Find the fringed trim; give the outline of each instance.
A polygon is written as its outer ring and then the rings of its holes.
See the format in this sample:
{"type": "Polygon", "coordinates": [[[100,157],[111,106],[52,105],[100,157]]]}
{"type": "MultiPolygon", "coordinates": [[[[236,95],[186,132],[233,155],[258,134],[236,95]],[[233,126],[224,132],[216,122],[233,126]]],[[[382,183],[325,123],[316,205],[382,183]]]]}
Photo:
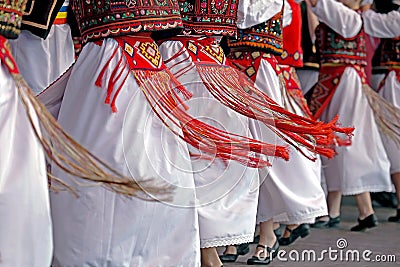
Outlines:
{"type": "Polygon", "coordinates": [[[348,140],[352,137],[353,128],[341,128],[337,126],[337,118],[328,123],[320,122],[294,114],[286,110],[275,102],[266,94],[262,91],[256,88],[252,82],[241,72],[231,67],[197,63],[196,65],[200,75],[206,87],[215,98],[225,105],[245,116],[261,121],[270,129],[285,141],[297,149],[298,151],[311,160],[317,159],[314,155],[310,155],[301,149],[305,147],[308,151],[322,155],[330,158],[334,156],[335,152],[332,147],[335,142],[335,137],[334,132],[338,132],[346,134],[348,140]]]}
{"type": "MultiPolygon", "coordinates": [[[[137,182],[136,179],[122,175],[95,156],[83,147],[67,134],[66,134],[58,123],[31,91],[21,76],[13,75],[16,82],[20,98],[26,109],[28,117],[33,129],[43,148],[50,160],[67,173],[80,178],[97,183],[104,186],[114,192],[125,195],[147,199],[141,193],[145,192],[168,199],[170,198],[171,188],[163,184],[156,186],[152,185],[153,180],[137,182]],[[39,121],[39,129],[34,122],[36,116],[39,121]]],[[[49,177],[54,180],[55,184],[61,185],[61,187],[74,190],[74,186],[63,182],[50,174],[49,177]]],[[[80,184],[78,180],[74,180],[74,183],[79,186],[80,184]]]]}
{"type": "Polygon", "coordinates": [[[386,135],[394,141],[400,149],[400,109],[394,106],[387,101],[383,98],[366,84],[364,84],[362,88],[368,100],[368,102],[374,113],[374,117],[377,124],[381,132],[386,135]]]}
{"type": "Polygon", "coordinates": [[[194,147],[209,155],[214,155],[219,158],[226,160],[234,160],[246,166],[260,168],[271,165],[268,161],[263,159],[261,155],[281,157],[287,161],[289,157],[288,152],[285,147],[268,144],[252,139],[223,131],[200,121],[190,116],[185,110],[179,106],[183,104],[174,88],[181,86],[167,70],[159,71],[140,70],[136,69],[132,70],[141,89],[155,113],[166,126],[176,135],[194,147]],[[177,131],[176,127],[182,129],[182,133],[177,131]]]}

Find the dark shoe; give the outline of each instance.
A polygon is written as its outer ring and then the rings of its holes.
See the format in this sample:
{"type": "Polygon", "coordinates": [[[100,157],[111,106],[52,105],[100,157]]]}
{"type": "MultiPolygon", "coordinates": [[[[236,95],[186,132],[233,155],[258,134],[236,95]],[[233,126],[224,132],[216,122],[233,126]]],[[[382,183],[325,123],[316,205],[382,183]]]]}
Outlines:
{"type": "Polygon", "coordinates": [[[375,193],[371,193],[371,201],[372,199],[373,203],[377,203],[379,206],[383,207],[396,208],[397,206],[397,202],[396,193],[384,192],[373,192],[375,193]]]}
{"type": "Polygon", "coordinates": [[[273,230],[275,235],[278,240],[279,240],[280,237],[281,239],[282,233],[282,232],[280,228],[275,229],[273,230]]]}
{"type": "Polygon", "coordinates": [[[252,244],[258,244],[260,240],[260,235],[256,235],[258,236],[255,236],[253,241],[252,244]]]}
{"type": "Polygon", "coordinates": [[[247,260],[247,265],[267,265],[271,263],[274,257],[275,258],[277,256],[279,249],[279,245],[278,238],[272,248],[270,247],[265,246],[261,245],[257,245],[257,247],[260,247],[267,251],[267,252],[271,255],[267,257],[263,257],[253,256],[247,260]]]}
{"type": "Polygon", "coordinates": [[[317,219],[314,223],[310,225],[311,228],[324,229],[329,228],[329,220],[330,219],[326,220],[317,219]]]}
{"type": "Polygon", "coordinates": [[[235,262],[237,259],[239,255],[244,255],[248,253],[249,253],[250,249],[249,247],[249,243],[245,243],[245,244],[236,245],[237,253],[238,254],[224,254],[219,256],[221,262],[235,262]]]}
{"type": "Polygon", "coordinates": [[[329,228],[334,228],[338,227],[339,223],[340,225],[341,220],[341,216],[339,214],[338,216],[333,218],[332,217],[328,217],[330,218],[328,224],[329,228]]]}
{"type": "Polygon", "coordinates": [[[378,225],[377,216],[376,218],[375,214],[371,214],[362,220],[358,219],[358,225],[355,226],[351,228],[351,231],[363,231],[367,229],[368,228],[372,228],[377,226],[378,225]]]}
{"type": "Polygon", "coordinates": [[[287,226],[285,230],[289,231],[290,232],[290,236],[288,237],[281,237],[279,240],[279,244],[283,246],[286,246],[292,244],[296,239],[300,237],[303,238],[309,235],[310,231],[309,225],[307,224],[302,224],[297,227],[298,228],[293,229],[289,229],[287,226]]]}
{"type": "Polygon", "coordinates": [[[389,217],[388,220],[390,222],[400,222],[400,208],[397,209],[397,214],[394,216],[389,217]]]}

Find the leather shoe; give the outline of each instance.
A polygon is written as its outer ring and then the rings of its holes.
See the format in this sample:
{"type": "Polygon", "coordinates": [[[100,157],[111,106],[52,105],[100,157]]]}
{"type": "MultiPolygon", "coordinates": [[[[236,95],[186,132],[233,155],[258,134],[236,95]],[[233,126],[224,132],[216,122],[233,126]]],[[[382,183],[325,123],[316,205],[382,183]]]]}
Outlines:
{"type": "Polygon", "coordinates": [[[390,222],[400,222],[400,208],[398,209],[397,210],[397,214],[394,216],[389,217],[388,220],[390,222]]]}
{"type": "Polygon", "coordinates": [[[264,251],[268,252],[270,256],[263,257],[257,256],[253,256],[247,260],[247,265],[266,265],[271,263],[274,257],[275,258],[277,256],[279,249],[279,243],[277,239],[276,241],[272,248],[262,245],[257,245],[257,247],[260,247],[264,249],[264,251]]]}
{"type": "Polygon", "coordinates": [[[236,244],[237,254],[224,254],[219,256],[221,262],[235,262],[237,259],[239,255],[243,255],[247,254],[250,251],[249,244],[247,243],[243,244],[237,245],[236,244]]]}
{"type": "Polygon", "coordinates": [[[283,246],[286,246],[292,244],[296,239],[300,237],[303,238],[309,235],[310,231],[309,225],[307,224],[302,224],[300,225],[294,229],[289,229],[287,226],[285,230],[289,231],[290,235],[289,237],[281,237],[279,240],[279,244],[283,246]]]}
{"type": "Polygon", "coordinates": [[[341,220],[341,216],[339,214],[338,216],[333,218],[332,217],[328,217],[330,218],[328,224],[330,229],[331,228],[335,228],[340,224],[341,220]]]}
{"type": "Polygon", "coordinates": [[[329,220],[325,220],[317,219],[314,223],[310,225],[311,228],[324,229],[329,228],[329,220]]]}
{"type": "Polygon", "coordinates": [[[363,231],[367,229],[368,228],[372,228],[377,226],[378,225],[378,221],[376,216],[374,215],[376,214],[371,214],[362,220],[358,219],[358,225],[355,226],[350,229],[352,231],[363,231]]]}

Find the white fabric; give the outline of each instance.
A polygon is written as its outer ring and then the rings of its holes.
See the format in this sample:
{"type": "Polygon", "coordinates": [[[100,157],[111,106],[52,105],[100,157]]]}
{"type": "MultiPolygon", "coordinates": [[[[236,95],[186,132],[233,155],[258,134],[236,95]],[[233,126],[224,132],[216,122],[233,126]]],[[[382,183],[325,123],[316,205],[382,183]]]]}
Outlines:
{"type": "Polygon", "coordinates": [[[341,147],[337,148],[338,155],[332,159],[328,160],[323,158],[323,162],[328,191],[342,191],[343,195],[352,195],[367,192],[391,191],[391,185],[388,160],[377,125],[375,121],[373,112],[363,91],[361,79],[354,68],[348,66],[343,73],[337,88],[331,102],[321,116],[321,120],[326,121],[330,121],[338,114],[340,122],[343,126],[351,126],[355,127],[354,135],[351,146],[341,147]]]}
{"type": "Polygon", "coordinates": [[[283,0],[240,0],[239,3],[238,8],[237,21],[237,25],[239,29],[245,29],[258,24],[264,22],[268,20],[276,14],[282,9],[283,0]]]}
{"type": "Polygon", "coordinates": [[[303,94],[306,94],[318,81],[319,71],[317,70],[300,69],[296,69],[297,74],[301,84],[301,88],[303,92],[303,94]]]}
{"type": "Polygon", "coordinates": [[[285,27],[291,24],[292,20],[292,14],[293,12],[291,7],[289,3],[285,0],[284,2],[284,6],[282,26],[285,27]]]}
{"type": "Polygon", "coordinates": [[[68,69],[68,68],[74,61],[74,48],[70,28],[68,24],[64,24],[62,25],[53,25],[48,36],[45,40],[27,31],[23,30],[17,40],[10,40],[13,55],[19,67],[20,72],[36,95],[42,91],[68,69]]]}
{"type": "Polygon", "coordinates": [[[383,79],[385,78],[385,74],[383,73],[379,73],[381,74],[372,74],[371,83],[372,88],[376,91],[380,90],[379,89],[380,84],[383,79]]]}
{"type": "MultiPolygon", "coordinates": [[[[22,266],[43,267],[50,266],[53,246],[51,221],[45,158],[41,147],[28,120],[25,108],[18,95],[16,86],[12,77],[0,61],[0,153],[0,265],[6,267],[17,267],[22,266]]],[[[35,125],[38,126],[38,121],[34,120],[35,125]]]]}
{"type": "MultiPolygon", "coordinates": [[[[385,99],[390,103],[396,107],[400,109],[400,84],[396,76],[396,71],[391,71],[386,79],[382,88],[379,93],[385,99]]],[[[391,174],[400,172],[400,148],[386,135],[382,134],[382,138],[390,161],[390,170],[391,174]]]]}
{"type": "MultiPolygon", "coordinates": [[[[192,163],[196,187],[198,208],[201,248],[230,245],[251,242],[254,236],[258,197],[258,170],[246,167],[234,161],[223,162],[217,159],[213,161],[192,158],[192,163]]],[[[203,83],[196,68],[192,70],[176,78],[194,95],[186,104],[189,106],[188,112],[192,116],[229,132],[251,137],[247,118],[224,106],[214,99],[203,83]]],[[[168,41],[160,45],[160,51],[166,61],[178,53],[184,45],[178,41],[168,41]]],[[[187,50],[183,54],[167,63],[171,68],[171,73],[177,73],[186,66],[193,64],[187,50]]],[[[190,151],[195,154],[200,154],[197,149],[190,147],[190,151]]]]}
{"type": "Polygon", "coordinates": [[[400,36],[400,11],[393,11],[386,14],[381,14],[376,12],[372,10],[368,10],[363,13],[364,28],[366,33],[375,37],[382,38],[391,38],[400,36]]]}
{"type": "MultiPolygon", "coordinates": [[[[317,162],[312,162],[293,149],[291,149],[290,158],[288,162],[281,159],[271,159],[272,167],[267,169],[260,170],[260,177],[264,181],[260,188],[260,193],[257,218],[257,222],[267,221],[272,218],[276,221],[291,224],[309,223],[313,222],[316,217],[327,215],[327,208],[324,193],[320,183],[321,163],[319,156],[317,162]]],[[[266,60],[261,60],[260,67],[257,73],[256,83],[256,87],[263,90],[273,99],[281,105],[288,101],[287,92],[281,92],[280,87],[279,79],[272,67],[266,60]]],[[[253,134],[257,139],[269,142],[274,142],[279,145],[284,145],[286,144],[264,126],[261,126],[253,122],[253,134]]],[[[290,110],[302,115],[300,108],[291,100],[294,110],[290,110]]]]}
{"type": "MultiPolygon", "coordinates": [[[[168,130],[153,112],[131,72],[127,78],[116,101],[118,113],[112,113],[109,105],[104,104],[107,90],[107,83],[101,88],[95,86],[95,82],[100,72],[118,45],[114,39],[105,39],[101,47],[90,42],[84,47],[75,65],[66,89],[59,115],[59,122],[69,134],[89,150],[121,173],[140,178],[154,178],[158,181],[166,181],[177,186],[174,196],[174,201],[170,203],[151,202],[121,196],[100,187],[80,187],[80,198],[75,198],[65,192],[51,194],[51,204],[54,227],[54,252],[55,266],[111,266],[120,267],[143,266],[200,266],[199,236],[193,177],[186,144],[168,130]]],[[[108,82],[122,55],[120,48],[108,65],[104,80],[108,82]]],[[[68,181],[70,176],[56,168],[55,174],[68,181]]],[[[119,87],[121,81],[117,81],[115,89],[119,87]]]]}
{"type": "Polygon", "coordinates": [[[343,4],[339,2],[331,0],[319,0],[316,6],[312,8],[313,12],[318,16],[319,20],[325,23],[335,31],[344,37],[347,38],[353,37],[360,32],[360,31],[364,21],[364,29],[366,33],[372,36],[382,38],[391,38],[400,36],[400,12],[396,11],[393,11],[387,14],[379,14],[371,10],[364,12],[362,16],[355,11],[347,7],[343,4]]]}

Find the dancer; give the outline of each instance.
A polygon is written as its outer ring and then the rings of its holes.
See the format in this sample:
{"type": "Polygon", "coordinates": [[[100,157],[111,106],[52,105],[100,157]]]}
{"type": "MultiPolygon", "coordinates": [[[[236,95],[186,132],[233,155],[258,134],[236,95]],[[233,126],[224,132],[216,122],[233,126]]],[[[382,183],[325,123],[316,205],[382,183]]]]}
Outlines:
{"type": "MultiPolygon", "coordinates": [[[[341,194],[355,196],[359,211],[358,225],[351,228],[352,231],[360,231],[377,226],[377,220],[371,203],[370,192],[391,191],[388,160],[377,125],[388,125],[387,122],[376,121],[382,112],[373,111],[371,107],[378,104],[382,108],[386,107],[366,84],[365,74],[362,70],[366,63],[365,52],[364,31],[373,36],[390,35],[398,29],[388,28],[388,23],[385,19],[373,22],[368,16],[363,15],[363,20],[360,14],[355,11],[359,9],[361,1],[343,1],[337,2],[328,0],[312,1],[313,11],[322,23],[317,30],[317,38],[320,50],[322,67],[320,71],[319,83],[313,92],[310,107],[315,117],[326,121],[339,114],[344,124],[355,125],[355,136],[352,146],[339,148],[338,156],[330,160],[324,160],[324,168],[328,191],[328,202],[329,216],[340,222],[340,206],[341,194]],[[372,103],[372,100],[379,101],[380,104],[372,103]],[[354,25],[354,27],[344,27],[344,25],[354,25]],[[334,43],[335,48],[330,46],[334,43]]],[[[386,131],[396,138],[399,133],[391,132],[393,128],[388,127],[386,131]]],[[[396,123],[396,113],[386,113],[394,116],[390,121],[396,123]]],[[[384,112],[392,108],[388,107],[384,112]]]]}

